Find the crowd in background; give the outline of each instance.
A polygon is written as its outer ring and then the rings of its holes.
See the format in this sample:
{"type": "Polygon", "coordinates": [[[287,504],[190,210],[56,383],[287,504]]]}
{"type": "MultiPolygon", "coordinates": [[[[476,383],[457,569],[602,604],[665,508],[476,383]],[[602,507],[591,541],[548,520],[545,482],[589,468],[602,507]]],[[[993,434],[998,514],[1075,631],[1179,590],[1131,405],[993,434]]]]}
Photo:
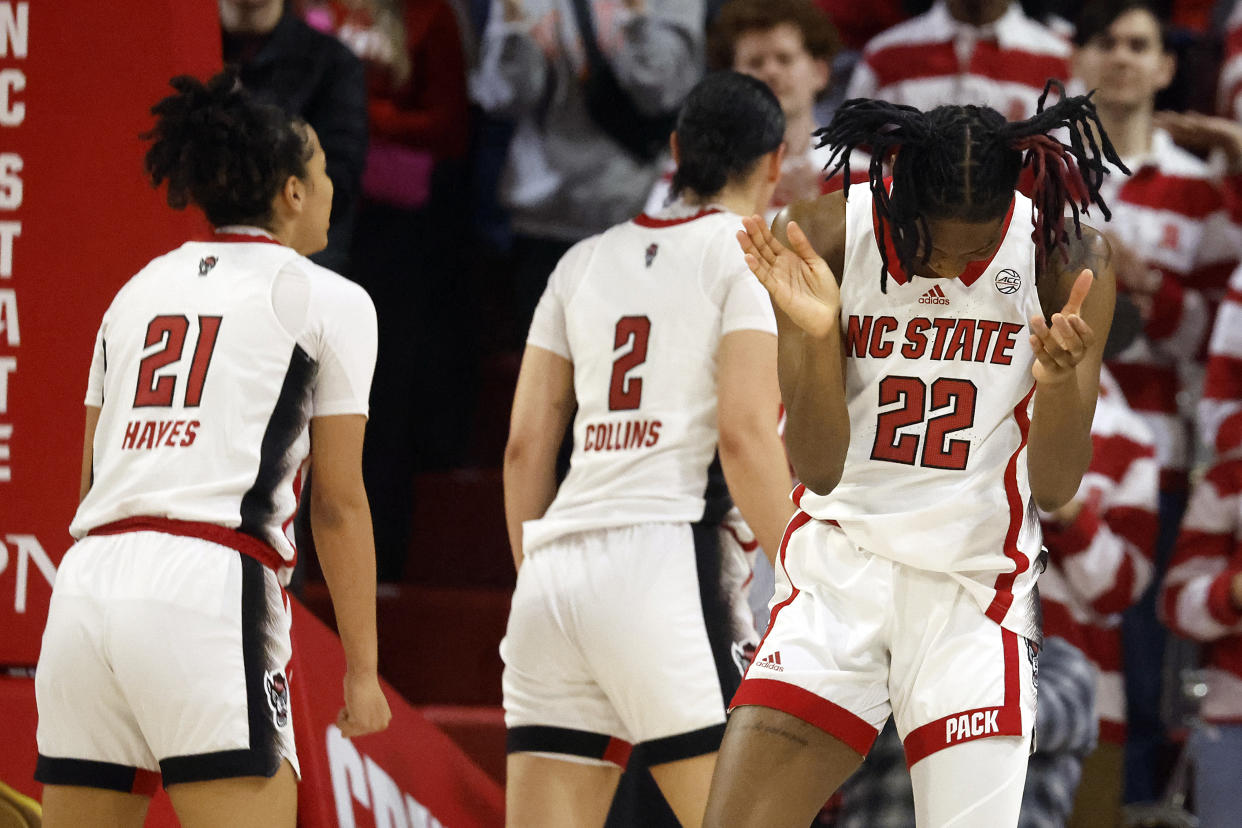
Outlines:
{"type": "MultiPolygon", "coordinates": [[[[1076,500],[1043,518],[1050,563],[1042,581],[1046,624],[1037,754],[1031,761],[1023,825],[1117,825],[1120,803],[1159,801],[1183,742],[1195,763],[1193,802],[1205,826],[1233,824],[1242,796],[1232,778],[1242,760],[1242,307],[1242,3],[1207,0],[1073,2],[997,0],[391,0],[220,0],[224,58],[241,66],[243,83],[301,114],[318,131],[336,190],[329,248],[315,259],[365,286],[378,308],[379,350],[364,461],[382,580],[400,579],[408,543],[413,479],[418,472],[501,462],[476,447],[482,421],[507,415],[478,404],[482,367],[493,356],[520,352],[531,315],[557,259],[576,242],[641,212],[661,209],[672,167],[665,140],[680,101],[706,70],[732,67],[771,85],[785,112],[787,154],[772,209],[843,186],[821,175],[827,153],[811,137],[843,99],[866,96],[929,108],[942,102],[987,104],[1013,119],[1033,114],[1049,76],[1094,93],[1100,120],[1132,174],[1111,171],[1105,198],[1113,215],[1087,218],[1111,239],[1120,296],[1093,434],[1095,456],[1076,500]],[[1182,677],[1202,702],[1198,719],[1183,718],[1182,677]]],[[[822,817],[825,824],[912,825],[900,743],[888,738],[822,817]]],[[[851,179],[864,178],[866,158],[852,162],[851,179]]]]}

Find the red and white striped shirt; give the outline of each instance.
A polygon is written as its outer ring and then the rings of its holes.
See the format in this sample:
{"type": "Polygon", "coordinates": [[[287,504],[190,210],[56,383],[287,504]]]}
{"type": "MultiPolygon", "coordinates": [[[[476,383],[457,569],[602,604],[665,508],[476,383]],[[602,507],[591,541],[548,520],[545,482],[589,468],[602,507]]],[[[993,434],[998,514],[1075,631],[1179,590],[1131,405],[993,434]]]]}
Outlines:
{"type": "Polygon", "coordinates": [[[990,106],[1013,120],[1032,116],[1048,77],[1069,80],[1069,43],[1046,26],[1024,15],[1019,2],[1012,2],[1004,15],[992,24],[981,27],[958,21],[950,14],[942,0],[938,0],[929,11],[883,32],[868,43],[852,76],[846,97],[876,98],[926,109],[943,104],[980,104],[990,106]]]}
{"type": "Polygon", "coordinates": [[[1242,721],[1242,613],[1230,598],[1230,581],[1242,571],[1242,453],[1235,451],[1220,458],[1194,490],[1185,515],[1171,565],[1162,588],[1158,607],[1165,622],[1177,634],[1205,643],[1204,660],[1209,691],[1201,711],[1206,719],[1214,721],[1242,721]]]}
{"type": "Polygon", "coordinates": [[[1218,309],[1210,340],[1202,396],[1199,406],[1199,425],[1202,442],[1215,450],[1216,454],[1223,455],[1242,445],[1242,417],[1233,416],[1242,410],[1242,266],[1233,273],[1224,299],[1218,309]]]}
{"type": "Polygon", "coordinates": [[[1114,380],[1104,371],[1101,377],[1101,393],[1092,426],[1093,456],[1076,496],[1084,505],[1073,522],[1066,526],[1044,519],[1044,542],[1050,554],[1048,569],[1040,579],[1045,634],[1061,636],[1078,646],[1098,668],[1097,705],[1101,736],[1109,742],[1124,743],[1126,714],[1119,613],[1133,605],[1151,581],[1153,549],[1157,531],[1158,468],[1153,437],[1141,418],[1129,408],[1114,380]]]}
{"type": "Polygon", "coordinates": [[[1193,463],[1192,412],[1179,409],[1179,399],[1197,398],[1212,316],[1225,293],[1226,285],[1242,250],[1242,231],[1235,216],[1236,182],[1215,177],[1206,163],[1175,145],[1167,133],[1155,129],[1147,155],[1125,160],[1133,175],[1106,175],[1102,195],[1114,214],[1106,227],[1142,261],[1159,272],[1161,279],[1143,335],[1108,364],[1132,408],[1144,417],[1157,439],[1157,452],[1162,472],[1162,489],[1184,488],[1187,471],[1193,463]]]}
{"type": "Polygon", "coordinates": [[[1242,4],[1236,4],[1229,16],[1226,27],[1225,53],[1222,61],[1218,85],[1218,110],[1220,114],[1238,120],[1242,119],[1242,4]]]}

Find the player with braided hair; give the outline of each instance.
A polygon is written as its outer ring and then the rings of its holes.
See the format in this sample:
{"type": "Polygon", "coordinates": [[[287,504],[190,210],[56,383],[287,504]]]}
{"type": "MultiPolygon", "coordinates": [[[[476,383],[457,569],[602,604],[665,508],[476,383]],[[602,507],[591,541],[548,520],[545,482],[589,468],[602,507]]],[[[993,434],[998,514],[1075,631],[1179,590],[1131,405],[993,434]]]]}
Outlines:
{"type": "Polygon", "coordinates": [[[947,106],[928,111],[868,100],[849,100],[821,135],[843,168],[855,146],[871,149],[870,191],[849,190],[786,208],[769,231],[757,217],[748,218],[738,241],[777,310],[780,385],[787,412],[786,445],[800,482],[792,494],[798,510],[784,533],[769,628],[736,696],[713,782],[706,825],[806,825],[830,793],[855,769],[891,713],[912,769],[918,825],[1002,826],[1016,824],[1033,729],[1040,622],[1035,579],[1042,567],[1037,506],[1053,510],[1074,496],[1091,455],[1090,429],[1115,290],[1107,242],[1079,218],[1092,205],[1108,215],[1098,193],[1106,161],[1120,165],[1087,97],[1068,97],[1051,81],[1035,118],[1013,123],[987,107],[947,106]],[[1023,168],[1032,172],[1031,199],[1017,190],[1023,168]],[[1054,137],[1061,128],[1070,132],[1069,145],[1054,137]]]}

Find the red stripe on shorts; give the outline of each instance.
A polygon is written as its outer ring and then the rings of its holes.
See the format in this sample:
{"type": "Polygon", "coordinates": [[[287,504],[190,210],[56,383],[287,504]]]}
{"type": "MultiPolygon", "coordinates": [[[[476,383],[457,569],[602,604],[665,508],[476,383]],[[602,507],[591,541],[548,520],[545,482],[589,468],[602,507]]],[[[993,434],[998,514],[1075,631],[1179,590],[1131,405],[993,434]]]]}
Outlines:
{"type": "Polygon", "coordinates": [[[604,761],[612,763],[623,769],[626,767],[633,749],[632,744],[615,737],[611,737],[601,759],[604,761]]]}
{"type": "MultiPolygon", "coordinates": [[[[792,534],[813,519],[809,514],[799,511],[793,517],[787,525],[781,544],[778,560],[791,586],[791,593],[789,597],[772,608],[768,625],[756,649],[756,654],[762,649],[763,645],[772,629],[779,612],[793,601],[800,591],[789,577],[785,562],[786,550],[792,534]]],[[[750,664],[743,676],[743,682],[748,673],[750,664]]]]}
{"type": "Polygon", "coordinates": [[[87,532],[88,536],[110,535],[144,531],[151,531],[175,536],[196,538],[230,548],[256,560],[271,569],[278,572],[280,568],[294,566],[295,561],[285,561],[275,549],[254,537],[235,530],[212,523],[145,516],[136,516],[93,528],[87,532]]]}
{"type": "Polygon", "coordinates": [[[153,797],[158,791],[161,785],[162,777],[160,772],[136,768],[134,780],[132,784],[130,793],[149,797],[153,797]]]}
{"type": "Polygon", "coordinates": [[[800,687],[779,680],[755,678],[744,680],[732,701],[732,707],[755,705],[780,711],[796,717],[820,729],[841,741],[858,753],[866,756],[879,732],[867,722],[848,710],[800,687]]]}
{"type": "Polygon", "coordinates": [[[1002,706],[980,708],[964,711],[941,718],[916,728],[903,741],[908,768],[933,753],[945,748],[986,737],[1022,735],[1018,641],[1017,633],[1001,628],[1004,663],[1004,697],[1002,706]]]}

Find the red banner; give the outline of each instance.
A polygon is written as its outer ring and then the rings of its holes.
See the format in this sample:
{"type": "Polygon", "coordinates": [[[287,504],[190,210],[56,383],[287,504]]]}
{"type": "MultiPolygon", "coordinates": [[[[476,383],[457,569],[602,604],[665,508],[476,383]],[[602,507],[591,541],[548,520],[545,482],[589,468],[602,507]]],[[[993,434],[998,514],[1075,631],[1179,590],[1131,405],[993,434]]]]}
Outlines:
{"type": "Polygon", "coordinates": [[[217,3],[206,0],[122,0],[106,3],[83,0],[0,0],[0,632],[0,665],[35,663],[55,566],[71,542],[66,529],[76,507],[83,426],[83,399],[95,332],[112,295],[141,265],[202,229],[201,217],[169,210],[143,177],[141,132],[151,127],[150,106],[169,91],[168,78],[184,73],[206,77],[218,69],[221,58],[217,3]]]}
{"type": "MultiPolygon", "coordinates": [[[[291,705],[302,777],[299,789],[299,827],[304,828],[486,828],[503,825],[504,794],[499,785],[470,761],[452,741],[403,700],[388,684],[383,685],[394,716],[388,731],[354,740],[343,739],[333,724],[341,705],[345,662],[339,639],[302,605],[294,602],[294,656],[290,672],[291,705]]],[[[42,788],[32,778],[36,759],[34,682],[30,678],[0,678],[0,780],[37,800],[42,788]]],[[[178,825],[167,796],[161,792],[153,801],[146,823],[149,828],[167,828],[178,825]]]]}

